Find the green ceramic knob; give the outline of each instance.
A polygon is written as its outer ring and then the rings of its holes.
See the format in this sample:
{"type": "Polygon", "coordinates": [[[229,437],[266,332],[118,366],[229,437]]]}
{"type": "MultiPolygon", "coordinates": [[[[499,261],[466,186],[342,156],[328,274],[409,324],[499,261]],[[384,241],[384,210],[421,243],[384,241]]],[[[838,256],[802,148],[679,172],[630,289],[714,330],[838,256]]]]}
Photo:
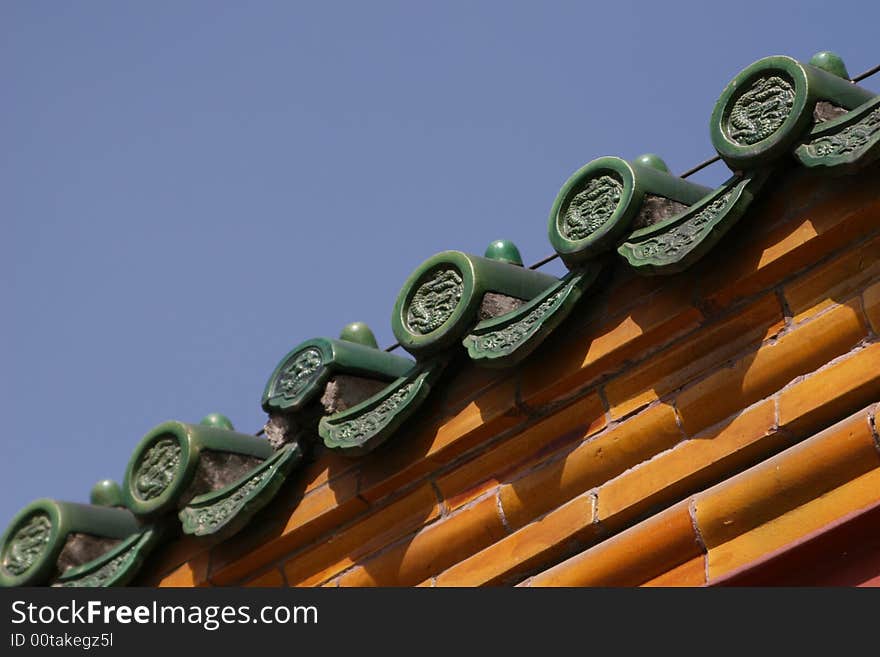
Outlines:
{"type": "Polygon", "coordinates": [[[670,173],[670,170],[664,160],[657,155],[652,153],[647,153],[635,158],[634,163],[646,167],[650,167],[666,173],[670,173]]]}
{"type": "Polygon", "coordinates": [[[378,350],[378,343],[373,332],[366,323],[360,322],[354,322],[345,326],[340,333],[339,339],[345,341],[354,343],[373,348],[378,350]]]}
{"type": "Polygon", "coordinates": [[[602,157],[592,161],[573,174],[563,186],[553,203],[548,224],[548,235],[552,246],[569,267],[584,263],[613,248],[627,235],[633,221],[639,213],[646,195],[650,194],[686,205],[696,202],[711,190],[665,172],[665,163],[657,156],[648,155],[630,163],[618,157],[602,157]]]}
{"type": "MultiPolygon", "coordinates": [[[[375,347],[344,339],[315,338],[299,344],[282,359],[271,375],[264,390],[261,405],[266,412],[279,411],[298,411],[312,401],[320,398],[329,379],[339,372],[389,382],[406,375],[413,367],[413,360],[380,350],[375,347]]],[[[357,335],[361,340],[365,334],[361,329],[350,330],[351,324],[343,335],[357,335]]]]}
{"type": "MultiPolygon", "coordinates": [[[[273,449],[265,439],[212,426],[190,424],[174,421],[169,421],[159,425],[146,434],[137,446],[129,461],[123,486],[123,497],[128,508],[138,516],[152,517],[177,508],[184,494],[194,482],[200,464],[200,460],[206,452],[223,453],[264,460],[273,455],[273,449]]],[[[228,483],[215,478],[219,487],[228,483]]],[[[200,495],[208,490],[189,491],[200,495]]]]}
{"type": "Polygon", "coordinates": [[[90,503],[97,506],[118,507],[122,507],[124,504],[121,486],[115,481],[108,479],[96,482],[90,493],[90,503]]]}
{"type": "Polygon", "coordinates": [[[469,329],[479,321],[478,312],[485,294],[490,292],[528,301],[558,281],[554,277],[508,263],[454,251],[445,251],[430,258],[420,265],[406,281],[397,298],[392,317],[392,326],[395,337],[403,348],[419,358],[433,355],[458,343],[469,329]]]}
{"type": "Polygon", "coordinates": [[[139,531],[137,519],[128,510],[56,501],[49,499],[40,499],[28,505],[15,516],[0,541],[0,586],[35,586],[44,584],[56,574],[58,559],[70,534],[85,534],[97,537],[122,540],[139,531]]]}
{"type": "MultiPolygon", "coordinates": [[[[791,151],[815,122],[814,111],[818,102],[825,101],[849,111],[871,100],[873,94],[835,73],[783,56],[772,56],[757,61],[738,74],[723,91],[713,110],[710,126],[712,143],[718,153],[732,169],[738,171],[767,165],[791,151]]],[[[841,61],[837,66],[830,57],[822,56],[818,61],[829,69],[846,71],[841,61]]]]}
{"type": "Polygon", "coordinates": [[[484,254],[484,257],[494,260],[518,266],[523,266],[523,261],[519,250],[514,243],[508,240],[494,240],[487,248],[484,254]]]}
{"type": "Polygon", "coordinates": [[[231,431],[234,431],[234,426],[230,419],[224,415],[219,413],[211,413],[200,420],[200,425],[211,426],[224,429],[231,431]]]}
{"type": "Polygon", "coordinates": [[[808,64],[824,70],[846,80],[851,79],[844,62],[840,56],[830,51],[821,51],[812,56],[808,64]]]}

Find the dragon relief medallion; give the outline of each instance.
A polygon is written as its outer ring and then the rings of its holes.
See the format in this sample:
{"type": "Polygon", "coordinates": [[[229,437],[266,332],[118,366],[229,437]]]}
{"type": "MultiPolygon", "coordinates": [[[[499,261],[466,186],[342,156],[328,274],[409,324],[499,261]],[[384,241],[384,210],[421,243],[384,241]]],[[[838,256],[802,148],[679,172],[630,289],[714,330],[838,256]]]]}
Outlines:
{"type": "Polygon", "coordinates": [[[28,520],[10,539],[4,555],[2,566],[6,571],[15,576],[19,576],[31,568],[43,553],[50,539],[52,525],[49,516],[43,512],[31,516],[28,520]]]}
{"type": "Polygon", "coordinates": [[[290,399],[296,397],[306,389],[323,364],[323,359],[320,351],[316,348],[308,348],[296,354],[282,370],[279,376],[276,390],[284,397],[290,399]]]}
{"type": "Polygon", "coordinates": [[[181,447],[179,441],[172,437],[164,437],[155,442],[144,454],[141,459],[134,477],[134,492],[139,499],[146,501],[160,496],[168,487],[175,478],[181,459],[181,447]]]}
{"type": "Polygon", "coordinates": [[[406,319],[407,325],[411,331],[424,335],[431,333],[443,325],[453,314],[461,299],[463,288],[463,282],[460,274],[455,268],[438,268],[428,275],[426,280],[418,287],[408,306],[406,319]]]}
{"type": "Polygon", "coordinates": [[[609,220],[619,205],[623,189],[623,184],[619,179],[611,175],[603,175],[590,179],[584,188],[569,200],[560,219],[559,228],[564,238],[574,241],[585,239],[598,230],[609,220]]]}
{"type": "Polygon", "coordinates": [[[743,145],[752,145],[769,137],[779,129],[791,112],[795,97],[795,89],[790,80],[780,75],[764,75],[754,80],[745,92],[738,97],[730,111],[727,122],[727,132],[730,139],[743,145]]]}

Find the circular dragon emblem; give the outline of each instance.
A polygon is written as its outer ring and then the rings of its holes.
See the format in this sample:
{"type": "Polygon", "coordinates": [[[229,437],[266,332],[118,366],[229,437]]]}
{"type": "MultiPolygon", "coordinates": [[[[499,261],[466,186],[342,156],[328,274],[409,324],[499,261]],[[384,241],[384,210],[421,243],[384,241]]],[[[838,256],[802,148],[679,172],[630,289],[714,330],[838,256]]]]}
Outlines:
{"type": "Polygon", "coordinates": [[[136,470],[134,480],[134,493],[140,500],[145,501],[158,497],[167,489],[176,476],[181,459],[181,447],[179,441],[173,437],[165,437],[158,440],[144,453],[136,470]]]}
{"type": "Polygon", "coordinates": [[[736,100],[728,116],[727,131],[730,139],[744,145],[752,145],[769,137],[777,131],[789,115],[793,107],[795,96],[794,85],[782,75],[766,75],[756,79],[736,100]]]}
{"type": "Polygon", "coordinates": [[[49,516],[44,513],[38,513],[31,516],[24,525],[15,532],[9,540],[3,555],[2,565],[5,570],[14,576],[18,576],[29,570],[40,557],[45,550],[50,538],[52,525],[49,516]]]}
{"type": "Polygon", "coordinates": [[[588,237],[600,228],[609,220],[619,205],[623,189],[622,181],[611,175],[602,175],[590,179],[581,191],[574,195],[567,203],[560,215],[558,224],[561,235],[569,240],[576,241],[584,239],[588,237]]]}
{"type": "Polygon", "coordinates": [[[317,348],[308,348],[296,354],[280,372],[276,389],[281,396],[290,399],[296,397],[306,389],[324,362],[321,353],[317,348]]]}
{"type": "Polygon", "coordinates": [[[435,270],[427,276],[425,281],[420,285],[413,296],[407,309],[406,323],[412,332],[424,335],[431,333],[443,325],[453,314],[461,299],[463,288],[462,278],[458,271],[453,268],[441,268],[435,270]]]}

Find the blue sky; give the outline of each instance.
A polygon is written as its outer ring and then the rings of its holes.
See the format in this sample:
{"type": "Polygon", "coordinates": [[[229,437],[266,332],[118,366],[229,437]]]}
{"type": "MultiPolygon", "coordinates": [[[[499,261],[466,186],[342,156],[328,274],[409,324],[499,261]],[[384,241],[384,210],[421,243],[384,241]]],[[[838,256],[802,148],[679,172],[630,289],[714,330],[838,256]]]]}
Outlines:
{"type": "MultiPolygon", "coordinates": [[[[2,313],[0,412],[2,427],[0,531],[19,508],[39,496],[85,502],[95,480],[121,477],[134,445],[153,426],[169,418],[195,422],[211,411],[226,413],[241,431],[255,432],[266,420],[259,403],[263,385],[279,359],[302,339],[337,335],[345,323],[367,321],[383,346],[393,343],[389,317],[400,286],[415,267],[439,250],[458,249],[480,254],[494,238],[513,239],[528,263],[551,253],[545,226],[554,195],[572,171],[598,156],[658,152],[677,173],[712,155],[707,123],[715,100],[734,74],[761,57],[782,53],[804,60],[823,48],[839,52],[854,75],[879,63],[880,4],[861,0],[833,2],[640,3],[536,2],[75,2],[7,1],[0,3],[0,222],[0,306],[2,313]]],[[[713,186],[728,177],[723,165],[715,165],[694,178],[713,186]]],[[[863,84],[880,92],[880,75],[863,84]]]]}

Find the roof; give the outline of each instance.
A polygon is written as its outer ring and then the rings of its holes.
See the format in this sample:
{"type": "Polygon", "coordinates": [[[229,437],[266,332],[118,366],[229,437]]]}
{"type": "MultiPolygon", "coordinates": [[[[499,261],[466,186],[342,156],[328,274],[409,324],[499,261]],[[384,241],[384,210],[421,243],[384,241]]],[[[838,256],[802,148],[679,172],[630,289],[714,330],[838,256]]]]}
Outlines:
{"type": "Polygon", "coordinates": [[[261,400],[268,422],[258,436],[237,432],[224,416],[156,425],[135,447],[122,484],[99,482],[88,505],[39,499],[16,515],[0,542],[0,584],[122,585],[189,573],[190,583],[228,584],[253,579],[301,584],[439,583],[638,584],[680,573],[683,581],[704,583],[767,553],[783,526],[834,522],[837,513],[877,502],[875,482],[880,461],[872,404],[880,392],[876,370],[880,307],[877,261],[880,157],[880,98],[848,80],[840,58],[822,52],[807,64],[774,55],[750,65],[724,89],[711,115],[711,141],[732,175],[715,190],[671,174],[658,156],[597,158],[566,180],[551,207],[547,228],[550,244],[569,272],[560,279],[523,266],[515,245],[493,242],[482,256],[447,250],[423,262],[403,284],[392,316],[393,331],[406,356],[379,349],[368,327],[350,324],[338,338],[311,338],[290,349],[270,375],[261,400]],[[829,507],[822,495],[840,489],[845,505],[829,507]],[[779,482],[783,471],[792,471],[791,484],[779,482]]]}

